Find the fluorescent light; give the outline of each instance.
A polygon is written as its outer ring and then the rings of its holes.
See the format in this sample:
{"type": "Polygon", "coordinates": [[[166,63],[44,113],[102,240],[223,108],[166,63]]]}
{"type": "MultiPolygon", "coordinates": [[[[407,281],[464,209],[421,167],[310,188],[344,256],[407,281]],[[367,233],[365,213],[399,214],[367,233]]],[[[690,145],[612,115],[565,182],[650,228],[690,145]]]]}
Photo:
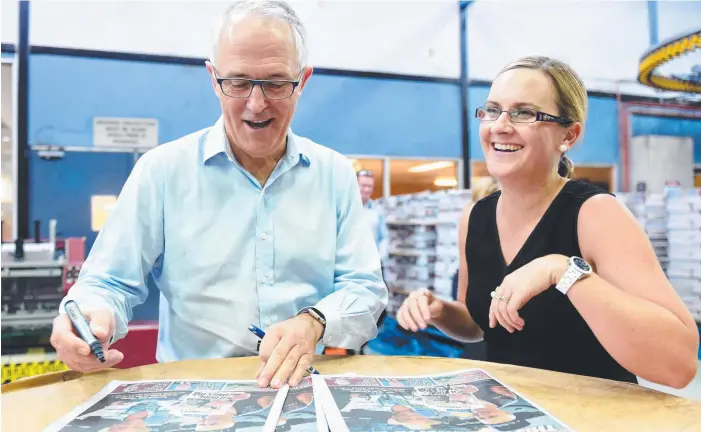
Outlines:
{"type": "Polygon", "coordinates": [[[429,163],[415,166],[408,169],[409,172],[414,173],[425,172],[439,169],[443,168],[452,167],[454,164],[454,162],[448,161],[439,161],[437,162],[429,163]]]}
{"type": "Polygon", "coordinates": [[[458,185],[457,179],[453,177],[437,177],[434,182],[434,185],[438,186],[447,187],[454,187],[458,185]]]}
{"type": "Polygon", "coordinates": [[[0,202],[5,203],[13,203],[13,194],[12,185],[9,179],[3,176],[0,180],[0,202]]]}

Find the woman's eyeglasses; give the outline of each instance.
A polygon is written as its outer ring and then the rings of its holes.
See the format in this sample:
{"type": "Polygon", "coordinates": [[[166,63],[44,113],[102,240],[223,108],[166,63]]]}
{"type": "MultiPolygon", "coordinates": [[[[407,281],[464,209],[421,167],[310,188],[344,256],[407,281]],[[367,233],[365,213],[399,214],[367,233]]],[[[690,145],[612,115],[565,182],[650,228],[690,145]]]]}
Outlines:
{"type": "Polygon", "coordinates": [[[542,112],[529,108],[515,108],[508,110],[504,110],[494,107],[481,107],[476,110],[475,116],[481,121],[495,121],[500,117],[503,112],[507,113],[511,122],[516,123],[532,123],[537,121],[552,122],[564,125],[570,125],[574,121],[542,112]]]}

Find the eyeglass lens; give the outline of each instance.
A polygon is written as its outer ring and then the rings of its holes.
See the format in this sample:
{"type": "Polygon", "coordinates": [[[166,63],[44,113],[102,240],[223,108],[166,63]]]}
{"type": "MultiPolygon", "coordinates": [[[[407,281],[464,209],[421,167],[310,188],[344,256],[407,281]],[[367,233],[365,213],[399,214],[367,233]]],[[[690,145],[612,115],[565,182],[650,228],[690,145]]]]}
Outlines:
{"type": "MultiPolygon", "coordinates": [[[[507,111],[511,121],[514,122],[534,122],[537,117],[537,111],[527,108],[514,108],[514,109],[507,111]]],[[[499,108],[489,107],[479,110],[481,111],[478,115],[481,120],[485,120],[492,121],[498,119],[502,112],[499,108]]]]}
{"type": "MultiPolygon", "coordinates": [[[[292,82],[282,81],[267,81],[261,85],[264,95],[270,99],[282,99],[290,97],[294,90],[294,85],[292,82]]],[[[233,97],[244,98],[249,97],[253,89],[253,84],[251,81],[243,79],[227,79],[222,82],[222,91],[227,95],[233,97]]]]}

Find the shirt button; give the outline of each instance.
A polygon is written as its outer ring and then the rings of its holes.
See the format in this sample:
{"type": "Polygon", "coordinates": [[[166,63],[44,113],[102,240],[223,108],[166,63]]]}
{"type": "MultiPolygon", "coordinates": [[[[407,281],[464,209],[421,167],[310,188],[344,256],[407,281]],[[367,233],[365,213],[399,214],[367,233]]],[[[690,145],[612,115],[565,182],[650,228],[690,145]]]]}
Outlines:
{"type": "Polygon", "coordinates": [[[269,317],[265,322],[267,326],[268,326],[272,325],[272,321],[269,317]]]}
{"type": "Polygon", "coordinates": [[[263,276],[263,281],[266,282],[268,281],[268,277],[267,276],[263,276]]]}
{"type": "Polygon", "coordinates": [[[268,239],[267,238],[267,233],[262,233],[261,238],[264,240],[268,239]]]}

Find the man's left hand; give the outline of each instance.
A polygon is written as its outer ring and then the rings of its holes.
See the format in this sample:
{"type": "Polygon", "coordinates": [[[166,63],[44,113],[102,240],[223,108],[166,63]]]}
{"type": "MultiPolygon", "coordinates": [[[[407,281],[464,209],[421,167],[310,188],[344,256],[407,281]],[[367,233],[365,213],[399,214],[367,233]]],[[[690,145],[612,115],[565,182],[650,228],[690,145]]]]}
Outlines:
{"type": "Polygon", "coordinates": [[[274,388],[279,388],[287,382],[292,386],[298,385],[304,376],[307,368],[311,363],[314,357],[316,345],[323,333],[323,325],[308,314],[304,313],[289,320],[273,325],[266,333],[260,346],[259,355],[263,363],[256,377],[259,387],[265,387],[270,386],[274,388]]]}

